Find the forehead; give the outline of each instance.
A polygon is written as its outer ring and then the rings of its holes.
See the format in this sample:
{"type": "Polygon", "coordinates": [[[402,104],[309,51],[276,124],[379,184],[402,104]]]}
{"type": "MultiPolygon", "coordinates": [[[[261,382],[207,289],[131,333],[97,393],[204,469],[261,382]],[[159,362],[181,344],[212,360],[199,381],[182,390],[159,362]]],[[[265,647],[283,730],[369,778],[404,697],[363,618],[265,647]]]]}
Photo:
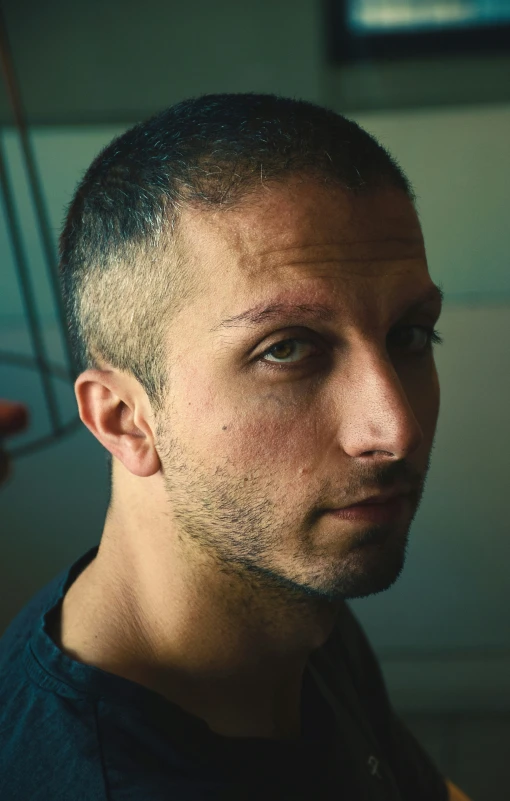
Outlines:
{"type": "Polygon", "coordinates": [[[400,190],[386,189],[357,197],[343,189],[295,179],[284,184],[263,187],[236,207],[226,210],[185,209],[181,218],[180,233],[186,260],[200,276],[206,289],[200,301],[208,308],[210,321],[236,312],[244,303],[267,299],[273,294],[289,291],[289,298],[298,300],[300,285],[305,293],[342,293],[348,289],[358,295],[377,294],[404,282],[412,292],[414,279],[424,286],[429,284],[424,243],[418,218],[410,200],[400,190]]]}

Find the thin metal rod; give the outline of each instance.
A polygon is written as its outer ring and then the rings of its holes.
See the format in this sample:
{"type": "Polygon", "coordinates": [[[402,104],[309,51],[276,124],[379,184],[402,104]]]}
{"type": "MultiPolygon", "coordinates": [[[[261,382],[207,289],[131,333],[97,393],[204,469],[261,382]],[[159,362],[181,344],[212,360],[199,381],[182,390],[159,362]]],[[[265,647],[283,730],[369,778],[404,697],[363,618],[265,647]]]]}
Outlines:
{"type": "Polygon", "coordinates": [[[44,392],[54,431],[59,432],[62,426],[53,386],[50,377],[50,370],[41,327],[39,323],[34,295],[30,281],[30,275],[24,250],[21,233],[21,227],[18,219],[3,150],[3,143],[0,136],[0,182],[13,252],[17,267],[17,272],[24,304],[29,324],[32,345],[41,374],[44,392]]]}
{"type": "Polygon", "coordinates": [[[47,271],[52,289],[61,331],[64,341],[64,345],[73,382],[79,374],[72,350],[58,275],[57,268],[58,260],[53,240],[47,211],[26,122],[21,95],[14,67],[11,49],[9,43],[5,18],[0,7],[0,58],[3,70],[6,87],[14,117],[19,134],[38,224],[45,257],[47,271]]]}

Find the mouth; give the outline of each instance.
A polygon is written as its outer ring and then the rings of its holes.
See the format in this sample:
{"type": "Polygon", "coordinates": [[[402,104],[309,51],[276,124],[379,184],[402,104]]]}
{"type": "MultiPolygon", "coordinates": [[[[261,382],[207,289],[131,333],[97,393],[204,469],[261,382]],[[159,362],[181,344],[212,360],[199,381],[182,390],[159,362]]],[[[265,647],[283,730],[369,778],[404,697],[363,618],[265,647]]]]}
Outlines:
{"type": "Polygon", "coordinates": [[[399,495],[394,495],[384,500],[377,498],[367,499],[356,504],[339,509],[332,509],[326,510],[326,515],[339,519],[355,521],[382,522],[388,522],[397,518],[401,515],[409,501],[409,497],[405,495],[401,494],[399,495]]]}

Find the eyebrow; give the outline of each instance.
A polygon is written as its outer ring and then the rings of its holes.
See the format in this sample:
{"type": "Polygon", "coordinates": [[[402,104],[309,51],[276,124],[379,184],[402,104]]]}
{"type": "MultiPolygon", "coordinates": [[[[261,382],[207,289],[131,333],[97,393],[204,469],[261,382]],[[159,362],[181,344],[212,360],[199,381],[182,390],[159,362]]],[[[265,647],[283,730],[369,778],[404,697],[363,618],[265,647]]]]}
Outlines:
{"type": "MultiPolygon", "coordinates": [[[[286,302],[267,305],[263,303],[249,309],[237,315],[225,319],[210,329],[211,332],[230,327],[259,326],[271,321],[290,315],[300,316],[309,320],[330,322],[337,317],[338,311],[325,304],[299,304],[286,302]]],[[[444,300],[444,291],[434,283],[427,291],[411,302],[410,306],[406,309],[406,313],[413,312],[428,303],[439,300],[441,308],[444,300]]]]}

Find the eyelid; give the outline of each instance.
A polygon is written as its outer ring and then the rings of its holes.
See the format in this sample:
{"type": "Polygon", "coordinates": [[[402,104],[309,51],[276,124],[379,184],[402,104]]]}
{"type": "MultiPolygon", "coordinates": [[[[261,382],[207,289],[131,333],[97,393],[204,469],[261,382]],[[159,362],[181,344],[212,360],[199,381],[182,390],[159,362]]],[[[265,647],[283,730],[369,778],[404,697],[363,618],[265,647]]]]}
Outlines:
{"type": "MultiPolygon", "coordinates": [[[[438,321],[442,313],[442,309],[434,309],[423,307],[422,309],[416,310],[406,314],[401,318],[400,322],[404,323],[408,320],[414,320],[417,318],[424,318],[434,324],[438,321]]],[[[413,324],[420,325],[419,321],[418,323],[413,324]]]]}
{"type": "Polygon", "coordinates": [[[271,335],[271,339],[267,345],[259,352],[258,357],[265,354],[269,350],[276,345],[289,340],[308,341],[313,340],[314,342],[320,340],[329,339],[329,344],[334,344],[336,337],[332,336],[328,337],[326,335],[305,327],[297,327],[289,328],[287,327],[275,332],[271,335]]]}
{"type": "Polygon", "coordinates": [[[281,363],[281,369],[295,370],[304,369],[306,364],[313,360],[317,360],[326,358],[328,353],[332,352],[339,341],[339,337],[322,335],[312,329],[300,327],[296,328],[286,328],[274,333],[269,343],[259,352],[253,357],[254,363],[264,366],[279,368],[278,362],[272,362],[266,359],[270,350],[278,345],[289,341],[293,341],[305,344],[310,346],[310,353],[293,363],[281,363]]]}
{"type": "MultiPolygon", "coordinates": [[[[263,350],[254,357],[255,361],[274,366],[278,366],[278,363],[264,362],[264,358],[272,348],[288,341],[293,341],[307,343],[311,343],[320,352],[320,347],[315,340],[323,339],[330,340],[326,343],[330,346],[335,344],[336,337],[328,337],[320,334],[312,329],[306,328],[293,328],[285,328],[273,334],[276,338],[266,345],[263,350]],[[306,333],[299,335],[295,333],[296,330],[306,333]]],[[[440,315],[436,314],[425,314],[429,319],[429,324],[421,322],[402,322],[393,326],[388,333],[388,336],[402,329],[415,328],[422,328],[427,330],[433,335],[438,333],[434,328],[440,315]]],[[[306,362],[315,354],[310,354],[312,355],[293,363],[286,364],[282,362],[281,365],[289,368],[296,367],[302,363],[306,362]]]]}
{"type": "MultiPolygon", "coordinates": [[[[423,309],[411,311],[403,315],[390,329],[389,334],[398,328],[425,325],[429,323],[434,326],[438,321],[441,315],[441,310],[431,310],[430,308],[424,307],[423,309]]],[[[339,344],[341,340],[340,336],[336,332],[329,328],[320,332],[303,325],[286,325],[280,329],[269,334],[266,336],[275,337],[285,336],[286,332],[300,331],[315,338],[320,338],[324,339],[331,344],[339,344]]],[[[282,339],[279,339],[265,347],[272,347],[272,344],[276,344],[282,339]]],[[[287,338],[293,338],[294,334],[290,332],[287,338]]]]}

